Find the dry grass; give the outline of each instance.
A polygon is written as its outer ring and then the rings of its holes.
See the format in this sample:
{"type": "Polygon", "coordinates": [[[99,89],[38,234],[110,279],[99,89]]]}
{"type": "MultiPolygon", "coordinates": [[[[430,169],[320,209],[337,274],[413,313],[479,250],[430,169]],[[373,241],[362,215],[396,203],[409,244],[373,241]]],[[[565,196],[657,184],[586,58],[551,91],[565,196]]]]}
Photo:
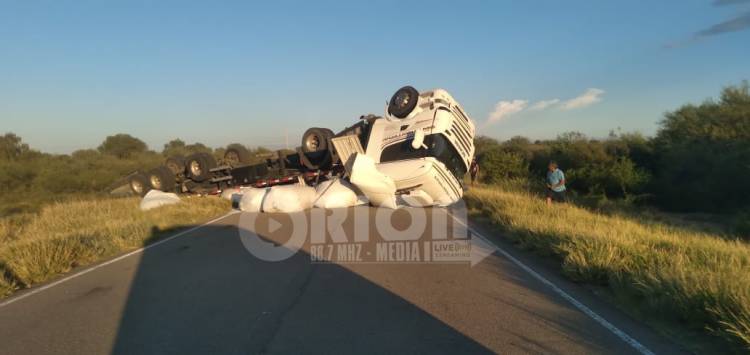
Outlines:
{"type": "Polygon", "coordinates": [[[39,213],[16,216],[0,219],[0,298],[8,295],[15,290],[48,280],[77,266],[83,266],[128,250],[135,249],[156,239],[170,229],[198,224],[229,210],[228,202],[218,198],[193,198],[183,198],[183,203],[143,212],[138,209],[139,198],[132,198],[85,200],[57,203],[44,207],[39,213]]]}
{"type": "Polygon", "coordinates": [[[658,223],[596,213],[571,205],[558,205],[549,209],[540,198],[525,192],[486,187],[475,187],[467,193],[466,198],[469,204],[507,232],[508,236],[522,246],[561,258],[564,273],[574,280],[608,286],[622,303],[634,306],[643,314],[662,319],[673,319],[720,335],[745,348],[750,350],[750,245],[719,235],[658,223]]]}

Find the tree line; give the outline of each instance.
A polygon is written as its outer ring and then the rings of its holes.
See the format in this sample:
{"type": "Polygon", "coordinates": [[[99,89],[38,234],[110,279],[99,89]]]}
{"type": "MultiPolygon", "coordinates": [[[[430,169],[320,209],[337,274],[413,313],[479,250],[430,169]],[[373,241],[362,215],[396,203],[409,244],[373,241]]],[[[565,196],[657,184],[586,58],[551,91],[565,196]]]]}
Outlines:
{"type": "MultiPolygon", "coordinates": [[[[174,139],[165,144],[159,152],[150,150],[142,140],[127,134],[118,134],[106,137],[96,149],[82,149],[69,154],[49,154],[32,149],[18,136],[10,132],[0,136],[0,216],[23,212],[34,211],[46,203],[72,198],[89,197],[108,193],[114,184],[130,173],[137,170],[147,170],[163,164],[166,157],[177,155],[187,156],[193,153],[206,152],[214,155],[218,160],[224,156],[224,148],[212,148],[198,142],[189,144],[179,139],[174,139]]],[[[271,152],[264,148],[248,149],[260,162],[263,155],[271,152]]]]}
{"type": "Polygon", "coordinates": [[[509,179],[528,179],[541,185],[549,161],[556,160],[566,174],[569,188],[576,194],[609,198],[623,198],[634,202],[651,204],[667,210],[685,212],[735,213],[750,210],[750,95],[746,81],[741,84],[725,88],[718,99],[709,99],[700,104],[687,104],[665,114],[654,137],[647,137],[638,133],[611,132],[608,137],[601,139],[588,137],[578,132],[561,133],[556,139],[532,141],[524,137],[515,137],[502,142],[486,137],[476,138],[477,155],[483,173],[481,177],[486,183],[496,183],[509,179]]]}

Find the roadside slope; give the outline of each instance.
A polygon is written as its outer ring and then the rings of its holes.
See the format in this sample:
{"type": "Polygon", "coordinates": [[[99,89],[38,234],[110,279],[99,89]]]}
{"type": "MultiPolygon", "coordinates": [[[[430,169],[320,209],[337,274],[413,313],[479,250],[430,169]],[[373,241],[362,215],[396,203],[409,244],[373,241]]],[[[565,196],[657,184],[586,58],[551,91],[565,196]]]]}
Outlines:
{"type": "Polygon", "coordinates": [[[166,233],[170,233],[181,226],[204,222],[227,212],[230,206],[227,201],[217,198],[183,197],[181,204],[166,206],[145,212],[138,209],[139,198],[108,198],[70,201],[57,203],[46,206],[37,214],[30,214],[0,219],[0,299],[17,290],[49,280],[74,268],[91,264],[124,251],[135,249],[158,239],[166,233]]]}
{"type": "Polygon", "coordinates": [[[547,207],[542,200],[527,193],[488,187],[475,187],[468,192],[466,198],[469,205],[503,230],[507,238],[526,249],[532,249],[544,255],[551,255],[561,261],[564,274],[575,281],[609,287],[625,307],[635,307],[643,314],[649,314],[654,318],[685,323],[697,330],[712,329],[733,344],[737,350],[750,345],[750,246],[743,242],[725,239],[718,236],[656,223],[646,223],[622,217],[603,215],[570,205],[556,205],[552,208],[547,207]]]}

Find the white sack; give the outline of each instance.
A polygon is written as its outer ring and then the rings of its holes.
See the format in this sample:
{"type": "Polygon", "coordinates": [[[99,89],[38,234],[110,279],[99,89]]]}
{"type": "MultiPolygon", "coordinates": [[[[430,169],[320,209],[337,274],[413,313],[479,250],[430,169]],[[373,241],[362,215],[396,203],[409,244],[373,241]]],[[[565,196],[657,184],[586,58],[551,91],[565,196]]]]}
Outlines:
{"type": "Polygon", "coordinates": [[[279,212],[288,213],[301,211],[312,207],[313,202],[315,198],[316,192],[314,188],[304,185],[296,185],[287,185],[275,186],[270,189],[263,200],[262,207],[263,212],[279,212]]]}
{"type": "Polygon", "coordinates": [[[181,202],[180,198],[174,193],[167,193],[157,190],[150,190],[143,198],[140,204],[140,209],[144,211],[159,207],[165,205],[176,204],[181,202]]]}
{"type": "Polygon", "coordinates": [[[367,155],[356,153],[351,171],[351,175],[350,179],[351,183],[363,192],[373,206],[380,207],[384,207],[394,209],[398,208],[395,195],[396,191],[395,183],[392,178],[382,173],[376,168],[374,160],[367,155]]]}
{"type": "Polygon", "coordinates": [[[263,201],[269,189],[265,188],[249,188],[245,189],[242,189],[242,194],[233,194],[233,199],[239,199],[239,209],[243,211],[250,212],[260,212],[262,207],[263,201]]]}
{"type": "Polygon", "coordinates": [[[353,186],[346,181],[341,179],[333,179],[317,184],[314,206],[318,208],[325,208],[329,209],[336,208],[343,208],[367,204],[367,198],[364,196],[358,196],[353,186]]]}

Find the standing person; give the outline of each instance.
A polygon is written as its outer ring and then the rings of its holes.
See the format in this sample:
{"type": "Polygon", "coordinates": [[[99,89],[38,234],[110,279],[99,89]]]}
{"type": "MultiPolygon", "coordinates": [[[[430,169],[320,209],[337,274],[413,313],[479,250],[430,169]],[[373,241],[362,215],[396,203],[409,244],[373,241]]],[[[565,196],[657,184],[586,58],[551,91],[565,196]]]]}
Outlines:
{"type": "Polygon", "coordinates": [[[566,202],[566,195],[565,176],[562,170],[559,169],[557,164],[554,160],[549,162],[547,176],[547,192],[546,199],[547,205],[551,205],[553,200],[557,202],[566,202]]]}
{"type": "Polygon", "coordinates": [[[472,161],[470,166],[471,184],[473,186],[476,179],[478,175],[480,168],[476,158],[475,156],[472,161]]]}

